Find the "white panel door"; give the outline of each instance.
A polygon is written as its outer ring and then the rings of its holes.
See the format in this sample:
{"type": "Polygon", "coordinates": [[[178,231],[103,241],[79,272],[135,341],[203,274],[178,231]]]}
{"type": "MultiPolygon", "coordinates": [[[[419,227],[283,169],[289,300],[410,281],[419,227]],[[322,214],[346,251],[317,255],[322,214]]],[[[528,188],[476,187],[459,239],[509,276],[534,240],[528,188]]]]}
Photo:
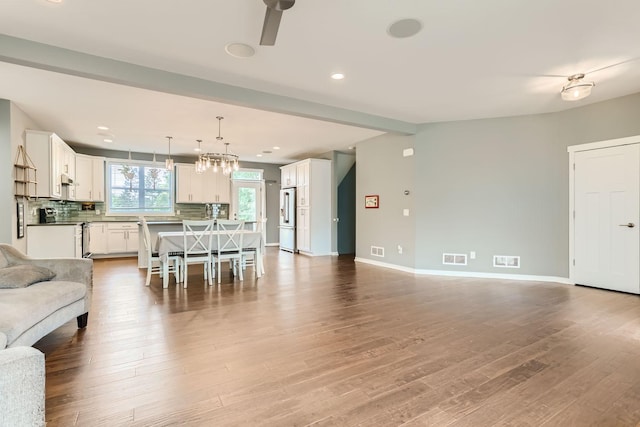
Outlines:
{"type": "Polygon", "coordinates": [[[574,243],[575,265],[573,270],[575,283],[585,285],[638,294],[640,290],[640,235],[639,231],[640,213],[640,145],[636,144],[585,151],[575,152],[574,191],[575,202],[574,243]]]}

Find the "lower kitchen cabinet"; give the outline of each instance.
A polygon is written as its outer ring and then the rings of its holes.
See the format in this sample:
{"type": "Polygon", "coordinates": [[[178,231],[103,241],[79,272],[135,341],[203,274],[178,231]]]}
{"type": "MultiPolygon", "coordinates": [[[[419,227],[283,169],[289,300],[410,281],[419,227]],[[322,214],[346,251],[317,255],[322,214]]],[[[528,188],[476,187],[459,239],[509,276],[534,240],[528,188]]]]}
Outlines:
{"type": "Polygon", "coordinates": [[[27,227],[27,255],[34,258],[82,258],[82,224],[48,224],[46,225],[35,225],[27,227]]]}
{"type": "Polygon", "coordinates": [[[107,223],[101,223],[97,222],[89,224],[89,225],[87,230],[89,234],[89,252],[92,254],[108,254],[107,243],[107,223]]]}
{"type": "Polygon", "coordinates": [[[94,255],[122,254],[129,253],[138,253],[138,226],[136,222],[94,222],[89,225],[89,250],[94,255]]]}
{"type": "Polygon", "coordinates": [[[109,254],[135,252],[137,253],[138,249],[138,228],[137,223],[133,222],[129,223],[119,223],[107,224],[107,248],[109,254]]]}

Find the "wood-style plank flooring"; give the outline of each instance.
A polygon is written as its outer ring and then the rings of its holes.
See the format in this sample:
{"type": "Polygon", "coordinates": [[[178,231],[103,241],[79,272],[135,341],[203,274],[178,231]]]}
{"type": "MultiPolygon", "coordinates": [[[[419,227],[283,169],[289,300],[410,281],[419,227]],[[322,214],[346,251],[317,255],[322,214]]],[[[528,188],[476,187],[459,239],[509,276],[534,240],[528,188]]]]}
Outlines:
{"type": "Polygon", "coordinates": [[[150,288],[144,287],[144,270],[138,270],[134,259],[96,260],[94,266],[94,297],[87,330],[77,332],[74,320],[35,344],[46,354],[46,416],[49,426],[158,426],[173,425],[232,426],[571,426],[636,426],[640,421],[640,297],[602,290],[547,283],[417,276],[353,262],[353,257],[300,257],[268,248],[266,277],[256,280],[249,269],[242,283],[225,274],[222,286],[203,286],[198,269],[190,267],[189,288],[162,289],[160,277],[154,275],[150,288]]]}

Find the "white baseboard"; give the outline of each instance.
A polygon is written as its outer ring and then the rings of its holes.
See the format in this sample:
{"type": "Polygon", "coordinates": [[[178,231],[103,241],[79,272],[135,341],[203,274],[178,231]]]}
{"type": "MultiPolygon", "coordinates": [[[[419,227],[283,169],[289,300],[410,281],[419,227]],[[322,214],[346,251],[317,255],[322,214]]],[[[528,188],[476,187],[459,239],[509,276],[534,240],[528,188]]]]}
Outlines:
{"type": "Polygon", "coordinates": [[[265,243],[265,246],[268,247],[277,247],[279,246],[279,242],[275,242],[277,243],[265,243]]]}
{"type": "Polygon", "coordinates": [[[416,269],[408,267],[361,258],[356,257],[354,261],[381,267],[393,269],[418,275],[430,275],[439,276],[460,277],[477,278],[498,279],[528,281],[536,281],[568,284],[575,285],[569,278],[553,276],[526,275],[514,274],[492,273],[464,271],[433,270],[421,269],[416,269]]]}
{"type": "Polygon", "coordinates": [[[409,273],[415,274],[415,269],[409,267],[401,266],[393,264],[363,258],[355,257],[354,261],[381,267],[393,269],[409,273]]]}

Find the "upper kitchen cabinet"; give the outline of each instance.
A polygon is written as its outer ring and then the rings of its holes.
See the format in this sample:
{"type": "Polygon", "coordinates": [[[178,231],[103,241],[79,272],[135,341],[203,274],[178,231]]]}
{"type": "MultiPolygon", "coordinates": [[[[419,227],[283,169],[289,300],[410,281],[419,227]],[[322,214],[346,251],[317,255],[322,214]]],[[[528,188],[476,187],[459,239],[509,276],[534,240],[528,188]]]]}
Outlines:
{"type": "Polygon", "coordinates": [[[190,164],[176,164],[176,203],[208,203],[205,194],[205,190],[206,186],[205,181],[205,174],[196,174],[194,165],[190,164]]]}
{"type": "Polygon", "coordinates": [[[225,175],[221,173],[212,173],[215,176],[216,186],[215,185],[216,193],[212,195],[215,201],[211,203],[231,203],[231,180],[228,175],[225,175]]]}
{"type": "Polygon", "coordinates": [[[62,198],[66,200],[76,200],[76,188],[75,184],[76,174],[76,154],[73,149],[63,142],[62,141],[61,150],[61,170],[62,198]]]}
{"type": "Polygon", "coordinates": [[[297,181],[296,177],[297,173],[297,169],[295,164],[290,165],[281,166],[281,187],[284,188],[291,187],[295,187],[297,181]]]}
{"type": "Polygon", "coordinates": [[[83,201],[103,202],[105,200],[104,195],[104,158],[79,154],[76,154],[75,188],[76,194],[76,200],[83,201]]]}
{"type": "Polygon", "coordinates": [[[230,181],[228,176],[210,171],[206,171],[200,174],[195,172],[195,166],[191,164],[178,164],[176,167],[176,203],[230,203],[230,181]]]}
{"type": "Polygon", "coordinates": [[[62,169],[64,162],[64,151],[66,144],[61,138],[54,133],[48,132],[30,130],[26,130],[26,149],[38,172],[38,181],[37,190],[35,196],[58,199],[62,198],[62,169]]]}

